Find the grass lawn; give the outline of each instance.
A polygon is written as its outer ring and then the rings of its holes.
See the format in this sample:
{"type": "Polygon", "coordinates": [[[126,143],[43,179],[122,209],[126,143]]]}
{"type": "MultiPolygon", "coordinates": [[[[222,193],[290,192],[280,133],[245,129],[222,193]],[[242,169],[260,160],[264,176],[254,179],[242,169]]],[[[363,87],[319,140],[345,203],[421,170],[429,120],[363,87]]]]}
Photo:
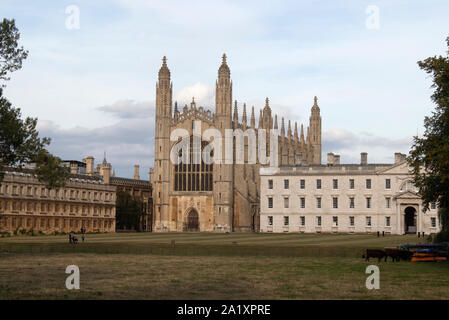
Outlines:
{"type": "Polygon", "coordinates": [[[13,237],[0,239],[0,299],[230,299],[449,299],[449,263],[378,262],[374,260],[368,263],[361,258],[362,249],[391,247],[406,243],[419,243],[417,236],[389,236],[377,238],[373,235],[287,234],[203,234],[198,233],[178,234],[120,233],[88,235],[85,243],[70,245],[66,236],[13,237]],[[65,267],[72,264],[78,265],[81,275],[81,290],[67,290],[65,286],[65,267]],[[367,290],[365,286],[365,269],[371,263],[380,267],[380,290],[367,290]]]}

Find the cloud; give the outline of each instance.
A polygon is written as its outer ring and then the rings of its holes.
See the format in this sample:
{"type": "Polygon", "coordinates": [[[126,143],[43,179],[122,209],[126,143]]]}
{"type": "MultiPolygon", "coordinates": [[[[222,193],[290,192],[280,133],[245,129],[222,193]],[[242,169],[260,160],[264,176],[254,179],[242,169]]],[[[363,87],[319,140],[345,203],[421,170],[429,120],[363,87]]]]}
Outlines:
{"type": "Polygon", "coordinates": [[[214,88],[210,85],[199,82],[193,85],[185,87],[178,91],[174,95],[174,100],[178,102],[178,105],[190,104],[194,96],[197,106],[211,107],[215,105],[215,95],[214,88]]]}
{"type": "Polygon", "coordinates": [[[145,179],[149,178],[146,174],[153,165],[154,141],[154,117],[150,116],[145,118],[125,118],[113,125],[109,125],[93,129],[83,127],[63,128],[51,121],[38,120],[38,129],[41,136],[49,136],[52,140],[49,148],[52,153],[64,159],[68,159],[81,160],[90,155],[94,156],[97,164],[103,160],[103,152],[106,152],[107,159],[112,165],[116,172],[117,176],[132,177],[134,164],[139,164],[142,169],[141,178],[145,179]]]}
{"type": "Polygon", "coordinates": [[[154,102],[138,102],[133,100],[127,99],[129,100],[121,100],[117,101],[112,104],[103,106],[96,109],[104,112],[109,113],[119,118],[125,119],[134,118],[147,118],[153,116],[155,112],[154,102]]]}
{"type": "Polygon", "coordinates": [[[408,154],[412,143],[412,137],[406,137],[397,139],[384,137],[365,132],[355,133],[344,129],[332,128],[331,129],[323,130],[322,142],[323,158],[324,163],[326,160],[325,156],[329,151],[341,155],[341,163],[360,163],[360,152],[368,152],[369,156],[368,161],[372,163],[393,163],[394,155],[395,152],[400,152],[408,154]]]}

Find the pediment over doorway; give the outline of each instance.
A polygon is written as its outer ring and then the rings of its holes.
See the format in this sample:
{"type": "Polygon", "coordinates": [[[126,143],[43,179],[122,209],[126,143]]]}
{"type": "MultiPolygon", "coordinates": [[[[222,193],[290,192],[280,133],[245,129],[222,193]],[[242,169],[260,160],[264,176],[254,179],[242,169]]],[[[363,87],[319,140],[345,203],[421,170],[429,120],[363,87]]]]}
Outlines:
{"type": "Polygon", "coordinates": [[[394,198],[394,199],[398,200],[399,199],[408,199],[421,200],[421,198],[417,193],[410,191],[403,191],[405,192],[400,192],[395,195],[394,198]]]}

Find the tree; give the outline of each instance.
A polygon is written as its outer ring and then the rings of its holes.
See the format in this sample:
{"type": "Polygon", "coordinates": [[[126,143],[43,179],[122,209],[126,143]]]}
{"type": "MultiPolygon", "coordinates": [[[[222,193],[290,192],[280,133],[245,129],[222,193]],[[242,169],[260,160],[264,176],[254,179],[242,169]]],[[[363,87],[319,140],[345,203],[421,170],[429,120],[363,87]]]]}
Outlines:
{"type": "MultiPolygon", "coordinates": [[[[15,24],[14,19],[9,20],[4,18],[0,25],[0,80],[9,80],[8,73],[16,71],[22,67],[22,61],[26,59],[28,55],[28,51],[27,51],[22,47],[18,48],[18,42],[20,38],[20,34],[15,24]]],[[[6,86],[3,83],[2,87],[6,86]]]]}
{"type": "Polygon", "coordinates": [[[432,76],[432,86],[435,90],[431,97],[432,101],[436,104],[436,108],[432,112],[431,116],[426,116],[424,120],[425,131],[422,138],[415,136],[413,145],[408,158],[409,163],[412,168],[414,183],[418,189],[423,201],[424,210],[428,210],[430,202],[436,202],[439,208],[438,211],[441,227],[441,231],[436,238],[437,241],[449,241],[449,37],[446,39],[448,47],[447,56],[434,56],[418,62],[419,67],[432,76]]]}
{"type": "Polygon", "coordinates": [[[140,223],[144,215],[147,215],[144,211],[144,203],[127,192],[122,190],[117,190],[116,207],[116,225],[117,229],[132,229],[140,231],[140,223]]]}
{"type": "MultiPolygon", "coordinates": [[[[36,129],[37,119],[28,117],[23,120],[20,109],[14,107],[3,95],[3,84],[0,88],[0,184],[3,180],[4,176],[4,167],[12,167],[21,168],[24,164],[31,163],[36,163],[36,175],[41,182],[44,182],[49,189],[55,188],[63,186],[69,174],[69,169],[60,165],[61,160],[53,156],[44,148],[50,144],[50,138],[40,138],[36,129]]],[[[13,20],[4,19],[0,24],[0,80],[9,81],[8,73],[18,70],[22,67],[22,62],[28,55],[28,51],[24,51],[23,47],[18,48],[18,42],[20,35],[13,20]]]]}

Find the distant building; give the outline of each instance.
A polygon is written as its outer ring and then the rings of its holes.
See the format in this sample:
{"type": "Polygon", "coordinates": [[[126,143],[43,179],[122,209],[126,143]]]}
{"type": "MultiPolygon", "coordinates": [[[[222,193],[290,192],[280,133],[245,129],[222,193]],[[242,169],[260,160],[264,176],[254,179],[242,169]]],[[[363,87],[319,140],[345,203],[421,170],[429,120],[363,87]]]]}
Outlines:
{"type": "Polygon", "coordinates": [[[105,184],[101,177],[76,174],[72,174],[65,187],[52,190],[47,189],[44,184],[38,181],[31,169],[16,170],[6,167],[4,179],[0,187],[0,230],[12,232],[23,230],[47,233],[78,231],[83,227],[89,232],[115,232],[115,186],[105,184]]]}
{"type": "Polygon", "coordinates": [[[78,231],[83,227],[89,232],[115,232],[116,226],[116,191],[122,189],[143,202],[146,214],[141,222],[140,231],[151,231],[152,194],[150,181],[140,180],[138,166],[136,166],[134,179],[120,178],[111,174],[112,166],[105,159],[95,167],[93,157],[87,157],[83,161],[71,160],[64,160],[62,164],[70,168],[71,175],[65,187],[52,190],[47,189],[44,184],[38,181],[34,174],[34,165],[28,165],[25,169],[19,170],[11,168],[4,168],[5,176],[0,185],[0,231],[18,232],[22,230],[47,233],[78,231]]]}
{"type": "Polygon", "coordinates": [[[273,175],[261,173],[261,198],[260,232],[343,233],[365,233],[384,232],[388,234],[399,234],[423,232],[428,235],[439,232],[439,225],[436,205],[432,203],[428,211],[423,210],[422,202],[413,183],[409,167],[403,154],[395,153],[395,164],[367,164],[367,153],[361,153],[361,164],[340,164],[340,156],[329,153],[327,165],[284,165],[273,175]]]}

